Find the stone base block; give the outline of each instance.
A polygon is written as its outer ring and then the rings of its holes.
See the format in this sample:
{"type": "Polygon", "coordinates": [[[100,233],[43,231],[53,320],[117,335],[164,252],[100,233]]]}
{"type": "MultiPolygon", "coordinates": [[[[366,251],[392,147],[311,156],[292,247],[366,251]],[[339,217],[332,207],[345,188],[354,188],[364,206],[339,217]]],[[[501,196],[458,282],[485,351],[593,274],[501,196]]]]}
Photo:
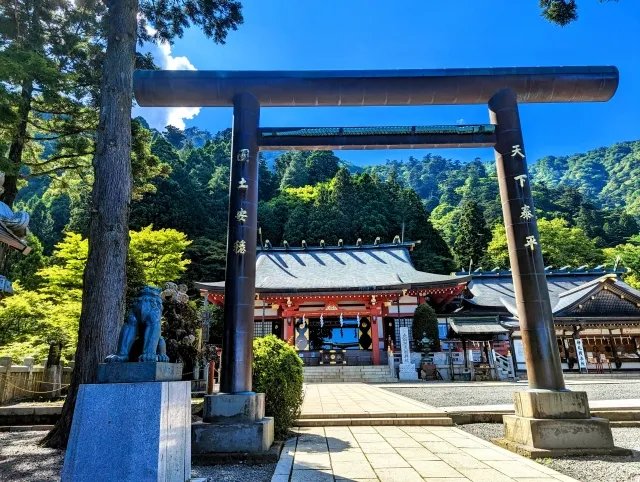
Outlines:
{"type": "Polygon", "coordinates": [[[614,444],[608,420],[599,418],[581,419],[536,419],[520,417],[516,415],[504,415],[503,419],[505,431],[504,438],[516,443],[541,449],[590,449],[613,448],[614,444]]]}
{"type": "Polygon", "coordinates": [[[248,392],[235,394],[219,393],[205,396],[204,400],[203,417],[203,422],[214,423],[247,423],[260,422],[264,419],[265,413],[265,395],[261,393],[248,392]]]}
{"type": "Polygon", "coordinates": [[[609,421],[603,418],[591,417],[586,393],[565,391],[531,391],[514,393],[515,415],[504,415],[503,420],[505,433],[504,438],[493,440],[496,444],[520,454],[530,457],[560,457],[566,455],[585,455],[596,454],[627,455],[629,451],[615,447],[609,421]]]}
{"type": "Polygon", "coordinates": [[[418,374],[416,368],[413,364],[399,364],[399,380],[418,380],[418,374]]]}
{"type": "Polygon", "coordinates": [[[265,452],[228,452],[224,453],[220,452],[214,453],[192,454],[192,463],[196,465],[211,465],[242,464],[251,465],[277,463],[284,444],[280,441],[274,441],[269,450],[265,452]]]}
{"type": "Polygon", "coordinates": [[[185,482],[191,479],[191,451],[190,438],[191,416],[190,381],[175,382],[98,384],[81,385],[78,394],[70,436],[61,477],[62,482],[107,482],[120,481],[153,482],[185,482]]]}
{"type": "Polygon", "coordinates": [[[268,452],[274,440],[274,418],[267,417],[255,422],[223,423],[213,423],[197,422],[192,424],[191,433],[191,450],[193,454],[268,452]]]}
{"type": "Polygon", "coordinates": [[[123,362],[117,363],[101,363],[98,367],[98,383],[128,383],[151,382],[159,382],[180,381],[182,378],[182,373],[183,365],[179,363],[155,362],[123,362]]]}
{"type": "Polygon", "coordinates": [[[591,449],[573,449],[563,448],[546,450],[520,444],[510,441],[504,438],[491,440],[494,444],[511,451],[519,455],[534,459],[545,458],[560,458],[570,456],[599,456],[603,455],[618,456],[627,456],[632,455],[632,451],[628,449],[619,447],[591,449]]]}
{"type": "Polygon", "coordinates": [[[514,393],[514,403],[515,413],[522,417],[538,419],[591,419],[587,393],[585,392],[577,392],[565,391],[561,392],[545,391],[525,391],[514,393]]]}

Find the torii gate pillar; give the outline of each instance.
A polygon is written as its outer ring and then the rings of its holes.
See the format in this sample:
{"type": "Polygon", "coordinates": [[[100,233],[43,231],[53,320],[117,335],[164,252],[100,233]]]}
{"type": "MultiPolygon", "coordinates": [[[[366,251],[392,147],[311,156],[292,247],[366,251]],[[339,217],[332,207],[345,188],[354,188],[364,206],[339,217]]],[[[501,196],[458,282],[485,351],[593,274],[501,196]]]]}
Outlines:
{"type": "Polygon", "coordinates": [[[586,392],[573,392],[566,390],[557,346],[552,313],[527,166],[516,93],[510,89],[502,89],[489,100],[490,120],[496,127],[495,158],[518,316],[522,335],[529,383],[529,391],[514,393],[515,415],[503,416],[505,431],[504,438],[493,440],[496,444],[532,458],[557,457],[573,454],[625,454],[629,451],[614,446],[609,420],[591,417],[586,392]]]}

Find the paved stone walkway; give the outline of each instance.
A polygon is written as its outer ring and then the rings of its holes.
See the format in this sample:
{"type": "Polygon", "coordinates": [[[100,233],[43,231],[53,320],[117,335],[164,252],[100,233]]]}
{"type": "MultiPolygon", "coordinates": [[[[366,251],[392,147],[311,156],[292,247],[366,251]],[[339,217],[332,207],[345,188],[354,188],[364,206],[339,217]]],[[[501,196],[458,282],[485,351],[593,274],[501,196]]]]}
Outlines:
{"type": "Polygon", "coordinates": [[[305,384],[305,394],[302,409],[302,415],[307,417],[314,416],[327,418],[352,415],[379,417],[404,415],[405,416],[420,416],[425,414],[444,415],[443,411],[433,407],[387,391],[372,385],[360,383],[329,383],[325,384],[305,384]]]}
{"type": "Polygon", "coordinates": [[[544,466],[500,448],[453,427],[397,427],[378,426],[374,427],[317,427],[299,428],[295,437],[287,441],[271,482],[383,481],[412,482],[416,481],[447,482],[497,482],[516,481],[523,482],[546,481],[576,481],[544,466]]]}

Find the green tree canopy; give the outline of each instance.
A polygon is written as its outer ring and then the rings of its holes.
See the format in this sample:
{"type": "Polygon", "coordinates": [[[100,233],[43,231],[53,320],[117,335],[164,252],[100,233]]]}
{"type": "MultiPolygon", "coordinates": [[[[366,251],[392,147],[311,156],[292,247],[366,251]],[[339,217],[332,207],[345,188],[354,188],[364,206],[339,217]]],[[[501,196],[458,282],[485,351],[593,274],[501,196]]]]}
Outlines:
{"type": "Polygon", "coordinates": [[[480,205],[474,201],[466,201],[461,210],[458,232],[453,249],[456,265],[460,268],[467,268],[472,261],[478,266],[485,254],[487,246],[490,240],[491,236],[490,230],[487,228],[484,216],[480,205]]]}
{"type": "Polygon", "coordinates": [[[414,342],[419,345],[423,345],[421,341],[425,337],[431,340],[431,345],[435,345],[439,344],[439,340],[438,321],[436,313],[430,305],[425,303],[418,305],[414,313],[412,331],[414,342]]]}
{"type": "Polygon", "coordinates": [[[640,289],[640,234],[630,238],[628,243],[622,244],[612,248],[607,248],[603,250],[606,258],[607,264],[613,265],[617,263],[620,266],[626,267],[629,271],[624,276],[624,280],[636,289],[640,289]]]}
{"type": "MultiPolygon", "coordinates": [[[[551,22],[563,27],[577,20],[578,18],[578,6],[576,0],[539,0],[539,4],[542,11],[542,16],[551,22]]],[[[619,0],[599,0],[600,3],[606,3],[619,0]]]]}
{"type": "Polygon", "coordinates": [[[300,152],[296,152],[292,157],[290,164],[286,168],[281,181],[280,188],[283,189],[290,187],[301,187],[307,185],[309,182],[309,176],[307,170],[307,166],[304,158],[300,152]]]}
{"type": "Polygon", "coordinates": [[[152,226],[148,226],[139,231],[131,231],[130,236],[130,249],[131,257],[139,261],[144,271],[147,283],[160,287],[169,281],[174,281],[180,278],[190,261],[183,258],[184,252],[191,243],[184,234],[173,229],[164,229],[154,230],[152,226]]]}
{"type": "MultiPolygon", "coordinates": [[[[594,241],[588,238],[582,229],[569,227],[567,221],[559,219],[553,219],[549,220],[542,218],[537,220],[540,237],[539,246],[542,251],[545,266],[553,266],[557,268],[567,266],[578,267],[584,265],[594,266],[602,263],[604,256],[601,250],[596,247],[594,241]]],[[[503,225],[496,225],[492,232],[492,238],[488,246],[485,264],[490,263],[490,266],[484,266],[488,269],[495,267],[509,268],[509,260],[505,230],[503,225]]]]}
{"type": "MultiPolygon", "coordinates": [[[[50,342],[61,342],[63,346],[63,357],[69,361],[75,351],[81,305],[84,274],[88,253],[88,242],[79,234],[67,232],[63,240],[57,244],[49,263],[32,274],[33,267],[19,264],[14,265],[17,269],[22,265],[21,274],[36,289],[28,289],[17,280],[14,287],[15,294],[0,300],[0,356],[11,356],[17,361],[26,356],[35,356],[38,361],[47,356],[50,342]]],[[[177,280],[185,270],[189,260],[183,259],[184,252],[190,243],[183,234],[171,229],[154,230],[148,227],[139,231],[131,231],[131,248],[127,266],[128,298],[134,295],[137,288],[146,281],[159,286],[169,281],[177,280]]],[[[30,259],[29,255],[24,257],[24,264],[30,259]]]]}

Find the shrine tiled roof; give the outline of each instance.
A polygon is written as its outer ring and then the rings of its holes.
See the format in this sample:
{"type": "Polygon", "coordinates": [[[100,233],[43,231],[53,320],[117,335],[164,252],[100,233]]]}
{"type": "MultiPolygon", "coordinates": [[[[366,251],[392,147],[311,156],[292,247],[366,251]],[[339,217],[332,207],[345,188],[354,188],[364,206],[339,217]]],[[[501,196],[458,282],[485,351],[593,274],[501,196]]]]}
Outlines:
{"type": "MultiPolygon", "coordinates": [[[[468,286],[473,297],[467,300],[469,303],[480,306],[502,308],[507,304],[515,305],[515,296],[512,278],[510,271],[490,272],[485,271],[472,273],[473,278],[468,286]]],[[[550,298],[551,306],[556,306],[562,293],[582,287],[587,283],[592,282],[611,272],[600,269],[586,270],[556,270],[547,272],[547,282],[550,298]]],[[[626,270],[618,270],[615,274],[622,274],[626,270]]]]}
{"type": "Polygon", "coordinates": [[[449,326],[455,335],[468,336],[472,337],[475,335],[495,335],[508,334],[509,330],[500,324],[497,316],[493,317],[481,317],[472,319],[458,318],[453,318],[449,319],[449,326]]]}
{"type": "MultiPolygon", "coordinates": [[[[444,275],[422,272],[415,269],[411,260],[407,244],[373,245],[352,247],[298,248],[286,249],[278,248],[266,249],[258,252],[256,266],[256,290],[260,292],[291,292],[400,289],[440,286],[455,286],[468,281],[470,276],[444,275]]],[[[224,282],[206,283],[195,283],[196,288],[212,291],[220,291],[224,289],[224,282]]]]}
{"type": "MultiPolygon", "coordinates": [[[[547,284],[554,317],[596,317],[614,313],[615,316],[640,317],[640,293],[617,277],[626,270],[610,271],[599,269],[588,271],[583,269],[579,271],[556,271],[547,273],[547,284]]],[[[506,272],[498,273],[484,272],[479,275],[475,274],[468,287],[472,297],[465,300],[466,304],[471,307],[471,312],[476,307],[485,312],[490,308],[498,312],[506,312],[516,315],[516,305],[513,284],[510,273],[506,272]]]]}

